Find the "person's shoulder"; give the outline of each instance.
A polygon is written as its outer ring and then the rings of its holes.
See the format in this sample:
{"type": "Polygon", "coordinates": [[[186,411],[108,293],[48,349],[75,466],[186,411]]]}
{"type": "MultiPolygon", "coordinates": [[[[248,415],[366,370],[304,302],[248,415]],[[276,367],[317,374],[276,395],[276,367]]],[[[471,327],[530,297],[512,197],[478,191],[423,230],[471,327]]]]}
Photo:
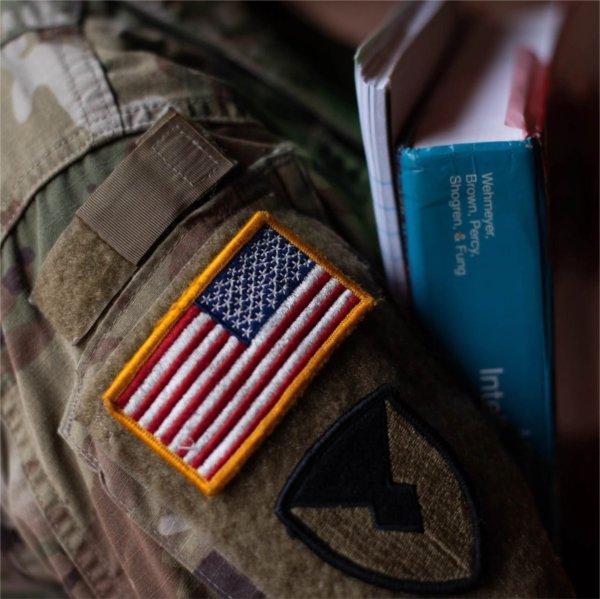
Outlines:
{"type": "MultiPolygon", "coordinates": [[[[228,62],[215,64],[213,55],[164,38],[167,25],[133,27],[117,6],[84,15],[78,25],[54,20],[16,33],[3,47],[7,104],[3,103],[3,180],[8,234],[2,252],[3,316],[3,415],[44,522],[51,522],[52,541],[41,548],[47,561],[55,549],[66,582],[83,579],[90,594],[189,594],[200,584],[223,596],[359,596],[422,592],[512,594],[569,592],[539,522],[528,490],[468,396],[455,390],[377,285],[372,269],[329,225],[330,215],[296,146],[278,138],[246,111],[229,86],[211,76],[220,72],[234,88],[242,84],[228,62]]],[[[18,503],[11,507],[27,535],[26,514],[18,503]]]]}

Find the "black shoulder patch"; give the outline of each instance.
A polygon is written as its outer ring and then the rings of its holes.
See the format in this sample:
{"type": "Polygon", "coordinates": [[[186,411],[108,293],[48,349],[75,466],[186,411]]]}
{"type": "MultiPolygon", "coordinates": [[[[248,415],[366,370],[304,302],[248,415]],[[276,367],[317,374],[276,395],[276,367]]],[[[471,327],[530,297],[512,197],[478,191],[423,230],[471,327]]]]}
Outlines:
{"type": "Polygon", "coordinates": [[[377,586],[414,593],[456,592],[472,587],[478,579],[480,568],[480,542],[478,522],[469,489],[448,449],[438,435],[397,400],[393,387],[385,386],[373,392],[337,421],[307,453],[294,470],[279,496],[275,511],[292,535],[296,536],[328,563],[349,574],[377,586]]]}

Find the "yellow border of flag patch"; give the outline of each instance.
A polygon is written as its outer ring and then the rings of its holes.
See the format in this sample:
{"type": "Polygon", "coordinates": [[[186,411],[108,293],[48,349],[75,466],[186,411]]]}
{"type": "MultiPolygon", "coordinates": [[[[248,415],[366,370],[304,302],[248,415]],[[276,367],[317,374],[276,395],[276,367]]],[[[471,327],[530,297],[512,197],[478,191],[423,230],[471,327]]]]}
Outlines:
{"type": "Polygon", "coordinates": [[[254,214],[201,274],[195,278],[159,321],[149,336],[119,373],[102,397],[109,413],[165,460],[183,474],[207,496],[217,494],[236,473],[291,406],[293,402],[324,363],[333,350],[375,303],[375,299],[346,277],[322,256],[306,245],[291,231],[280,223],[269,212],[261,211],[254,214]],[[209,482],[193,468],[135,421],[115,407],[114,403],[180,317],[237,253],[266,224],[301,250],[359,298],[359,303],[351,310],[292,382],[261,422],[209,482]]]}

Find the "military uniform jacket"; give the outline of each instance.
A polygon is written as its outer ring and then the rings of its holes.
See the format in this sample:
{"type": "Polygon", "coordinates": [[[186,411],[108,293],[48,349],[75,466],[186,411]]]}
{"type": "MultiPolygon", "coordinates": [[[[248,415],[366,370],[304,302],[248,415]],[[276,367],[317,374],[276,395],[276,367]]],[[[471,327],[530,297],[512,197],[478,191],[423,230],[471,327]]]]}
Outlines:
{"type": "Polygon", "coordinates": [[[202,5],[31,3],[2,3],[2,516],[6,588],[53,589],[77,597],[356,597],[425,594],[500,596],[566,596],[572,592],[537,516],[528,488],[478,408],[447,377],[379,286],[371,258],[373,245],[364,169],[355,131],[344,127],[342,113],[316,98],[281,45],[246,7],[228,3],[202,5]]]}

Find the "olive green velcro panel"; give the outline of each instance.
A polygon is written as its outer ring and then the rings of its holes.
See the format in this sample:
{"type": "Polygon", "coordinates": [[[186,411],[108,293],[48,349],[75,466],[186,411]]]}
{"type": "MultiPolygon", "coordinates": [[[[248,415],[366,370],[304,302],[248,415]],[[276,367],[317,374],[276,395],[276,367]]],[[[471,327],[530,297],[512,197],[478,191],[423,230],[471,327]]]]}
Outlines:
{"type": "Polygon", "coordinates": [[[122,256],[133,264],[138,264],[168,226],[194,202],[203,196],[234,167],[234,162],[227,158],[191,124],[173,110],[143,138],[134,150],[93,193],[77,212],[78,216],[105,241],[122,256]]]}
{"type": "Polygon", "coordinates": [[[121,288],[125,285],[145,256],[171,224],[195,202],[203,198],[236,164],[230,160],[190,123],[172,109],[140,138],[135,148],[111,173],[78,210],[73,220],[55,244],[44,262],[31,299],[61,335],[74,344],[81,340],[121,288]]]}
{"type": "Polygon", "coordinates": [[[124,258],[103,240],[79,218],[75,216],[70,224],[63,232],[46,257],[32,293],[31,300],[45,316],[59,333],[72,343],[79,341],[89,330],[107,305],[132,275],[136,267],[124,258]]]}

